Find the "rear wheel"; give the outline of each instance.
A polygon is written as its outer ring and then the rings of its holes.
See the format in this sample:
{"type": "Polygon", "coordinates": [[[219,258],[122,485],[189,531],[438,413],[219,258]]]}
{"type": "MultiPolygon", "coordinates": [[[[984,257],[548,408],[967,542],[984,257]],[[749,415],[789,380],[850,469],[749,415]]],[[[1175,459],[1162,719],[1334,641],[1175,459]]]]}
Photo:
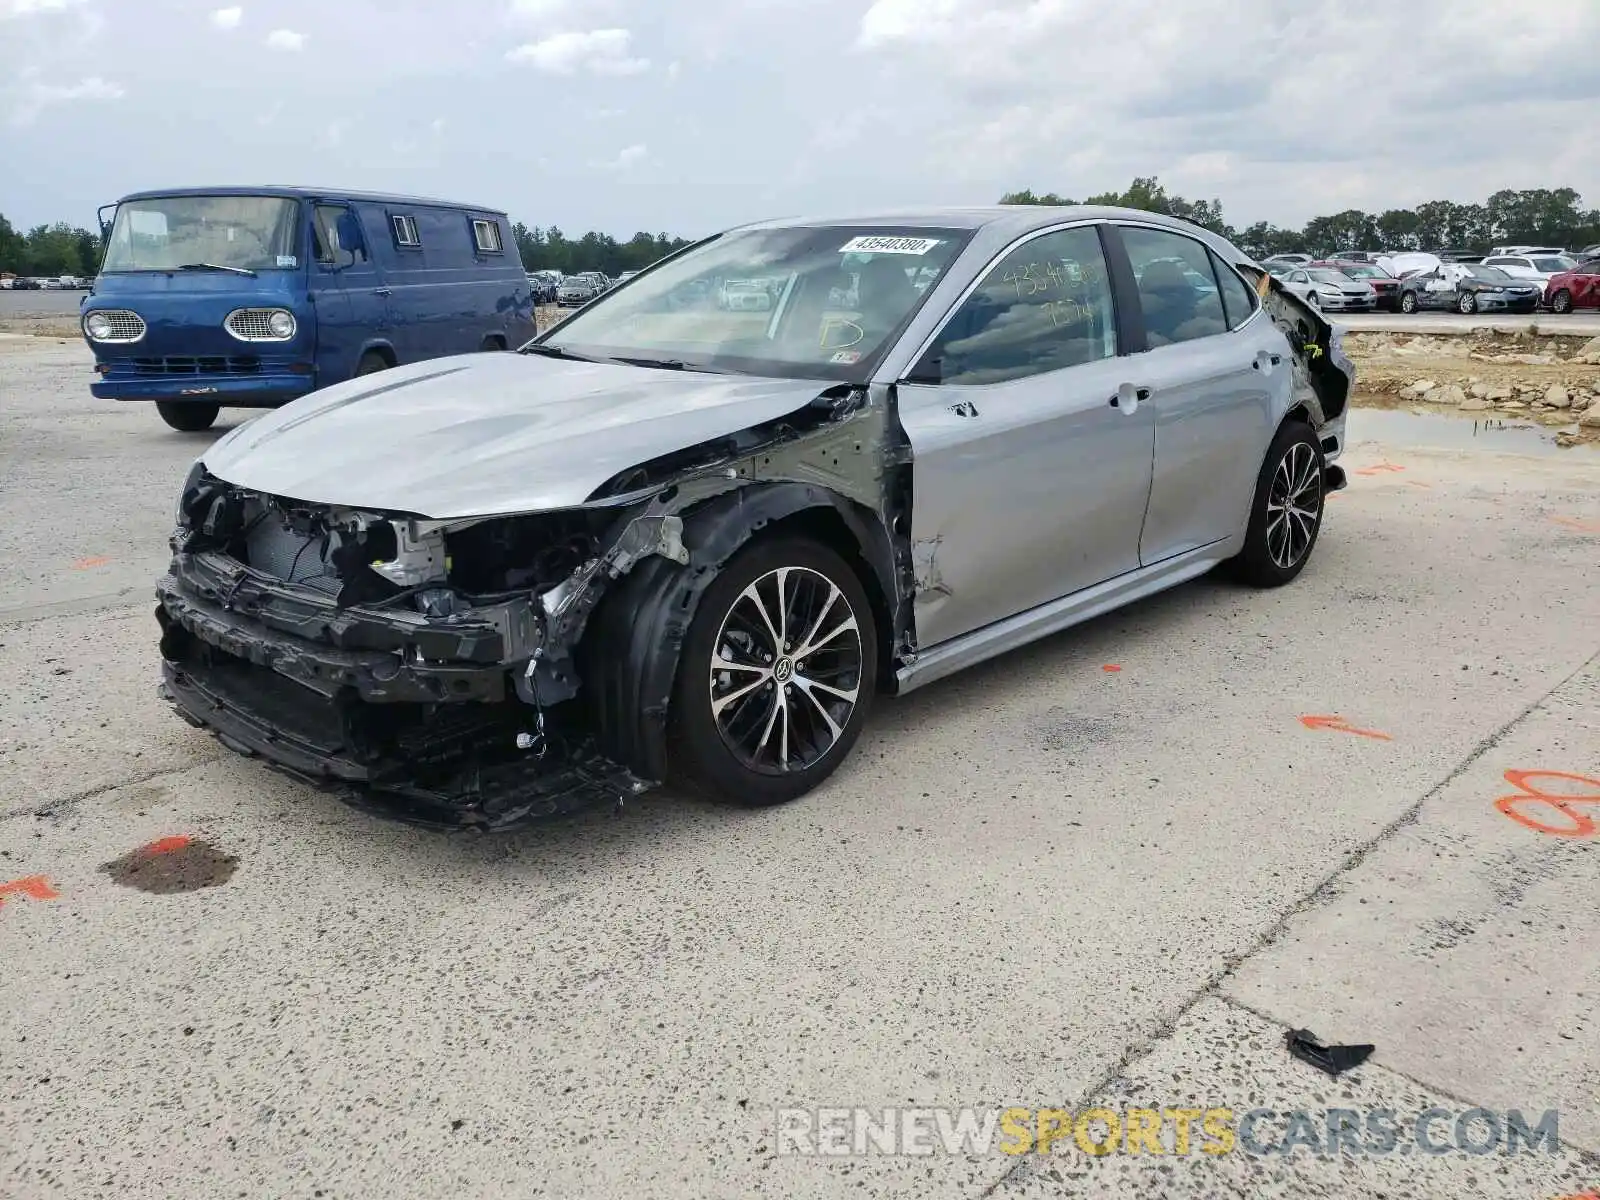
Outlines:
{"type": "Polygon", "coordinates": [[[877,658],[876,629],[870,604],[856,573],[833,551],[806,538],[780,537],[752,544],[729,561],[703,596],[685,642],[672,704],[674,775],[722,799],[751,806],[767,806],[791,800],[816,787],[836,769],[858,737],[873,699],[877,658]]]}
{"type": "Polygon", "coordinates": [[[1400,311],[1405,314],[1413,314],[1417,312],[1418,308],[1418,300],[1415,293],[1408,291],[1403,294],[1400,299],[1400,311]]]}
{"type": "Polygon", "coordinates": [[[174,429],[186,432],[198,432],[210,428],[219,414],[220,406],[216,404],[190,403],[156,401],[156,407],[164,422],[174,429]]]}
{"type": "Polygon", "coordinates": [[[1473,315],[1477,310],[1476,294],[1470,292],[1464,292],[1459,297],[1457,303],[1458,311],[1464,315],[1473,315]]]}
{"type": "Polygon", "coordinates": [[[1235,577],[1255,587],[1276,587],[1288,583],[1300,573],[1312,553],[1320,531],[1324,499],[1324,458],[1312,427],[1297,420],[1285,423],[1274,439],[1260,471],[1243,549],[1228,565],[1235,577]]]}
{"type": "Polygon", "coordinates": [[[377,351],[367,351],[362,356],[358,363],[355,373],[358,377],[378,372],[386,369],[391,365],[385,356],[377,351]]]}
{"type": "Polygon", "coordinates": [[[1572,310],[1572,296],[1570,291],[1566,289],[1559,289],[1552,298],[1550,306],[1552,311],[1558,314],[1566,314],[1572,310]]]}

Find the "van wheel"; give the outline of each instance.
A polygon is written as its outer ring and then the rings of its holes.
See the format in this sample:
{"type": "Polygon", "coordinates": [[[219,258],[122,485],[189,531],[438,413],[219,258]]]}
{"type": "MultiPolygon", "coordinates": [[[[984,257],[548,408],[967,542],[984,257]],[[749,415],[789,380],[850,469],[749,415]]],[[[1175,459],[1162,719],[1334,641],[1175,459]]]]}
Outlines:
{"type": "Polygon", "coordinates": [[[868,598],[856,573],[833,551],[807,538],[779,537],[753,543],[727,563],[702,598],[684,644],[671,710],[673,775],[721,799],[750,806],[769,806],[795,799],[823,782],[849,753],[865,722],[876,685],[877,632],[868,598]]]}
{"type": "Polygon", "coordinates": [[[497,335],[491,335],[484,338],[480,350],[484,352],[495,352],[504,351],[506,348],[505,340],[497,335]]]}
{"type": "Polygon", "coordinates": [[[210,428],[219,414],[220,406],[216,404],[186,403],[157,401],[156,406],[160,417],[173,429],[186,432],[198,432],[210,428]]]}
{"type": "Polygon", "coordinates": [[[1243,550],[1226,564],[1232,576],[1251,586],[1269,588],[1289,583],[1302,571],[1316,544],[1323,514],[1325,459],[1313,429],[1303,421],[1291,420],[1282,427],[1274,439],[1259,473],[1243,550]]]}
{"type": "Polygon", "coordinates": [[[369,351],[363,354],[358,363],[355,373],[357,377],[375,373],[386,369],[391,365],[383,354],[377,351],[369,351]]]}

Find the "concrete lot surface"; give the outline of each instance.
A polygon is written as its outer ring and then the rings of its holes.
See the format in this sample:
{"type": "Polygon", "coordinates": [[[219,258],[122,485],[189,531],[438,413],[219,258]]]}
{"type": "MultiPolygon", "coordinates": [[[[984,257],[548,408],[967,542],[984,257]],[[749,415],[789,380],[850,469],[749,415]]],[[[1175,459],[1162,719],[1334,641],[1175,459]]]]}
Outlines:
{"type": "Polygon", "coordinates": [[[1315,559],[1294,586],[1267,593],[1205,579],[879,708],[853,758],[823,790],[782,809],[747,813],[672,794],[501,839],[449,839],[384,822],[277,777],[184,725],[158,701],[152,591],[183,470],[213,436],[175,434],[144,406],[92,401],[82,346],[0,341],[0,948],[8,1015],[0,1030],[0,1196],[24,1198],[839,1197],[1570,1197],[1600,1181],[1600,452],[1461,436],[1453,420],[1351,414],[1350,489],[1332,500],[1315,559]],[[1266,1152],[1086,1155],[1071,1136],[1047,1153],[803,1154],[779,1137],[779,1108],[1073,1108],[1272,1109],[1256,1140],[1266,1152]],[[1403,1127],[1433,1107],[1446,1153],[1281,1151],[1289,1114],[1302,1109],[1320,1131],[1328,1108],[1396,1112],[1403,1127]],[[1530,1154],[1457,1150],[1456,1117],[1476,1107],[1559,1114],[1559,1132],[1530,1154]],[[1302,1027],[1328,1042],[1374,1044],[1371,1060],[1335,1080],[1287,1054],[1283,1035],[1302,1027]]]}

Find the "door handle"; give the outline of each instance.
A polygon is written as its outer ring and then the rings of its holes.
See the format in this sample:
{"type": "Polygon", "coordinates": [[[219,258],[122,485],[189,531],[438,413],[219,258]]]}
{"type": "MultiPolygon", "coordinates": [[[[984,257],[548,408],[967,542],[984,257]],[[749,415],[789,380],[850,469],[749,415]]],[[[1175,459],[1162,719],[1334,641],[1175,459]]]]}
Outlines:
{"type": "Polygon", "coordinates": [[[1136,387],[1130,384],[1123,384],[1109,399],[1109,406],[1130,414],[1136,411],[1138,404],[1149,399],[1151,394],[1151,389],[1147,387],[1136,387]]]}
{"type": "Polygon", "coordinates": [[[1255,370],[1265,370],[1269,365],[1274,367],[1280,364],[1282,360],[1281,355],[1260,350],[1251,364],[1255,370]]]}
{"type": "Polygon", "coordinates": [[[392,290],[387,287],[373,288],[373,295],[387,297],[392,295],[392,290]]]}

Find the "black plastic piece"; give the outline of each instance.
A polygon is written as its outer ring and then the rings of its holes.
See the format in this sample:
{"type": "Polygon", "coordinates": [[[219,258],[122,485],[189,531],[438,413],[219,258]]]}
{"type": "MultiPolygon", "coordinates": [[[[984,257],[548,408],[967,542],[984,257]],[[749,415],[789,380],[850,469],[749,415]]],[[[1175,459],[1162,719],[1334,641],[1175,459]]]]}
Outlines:
{"type": "Polygon", "coordinates": [[[1287,1048],[1292,1057],[1302,1060],[1333,1077],[1363,1064],[1376,1049],[1373,1044],[1343,1045],[1322,1045],[1314,1033],[1304,1029],[1290,1031],[1285,1035],[1287,1048]]]}

